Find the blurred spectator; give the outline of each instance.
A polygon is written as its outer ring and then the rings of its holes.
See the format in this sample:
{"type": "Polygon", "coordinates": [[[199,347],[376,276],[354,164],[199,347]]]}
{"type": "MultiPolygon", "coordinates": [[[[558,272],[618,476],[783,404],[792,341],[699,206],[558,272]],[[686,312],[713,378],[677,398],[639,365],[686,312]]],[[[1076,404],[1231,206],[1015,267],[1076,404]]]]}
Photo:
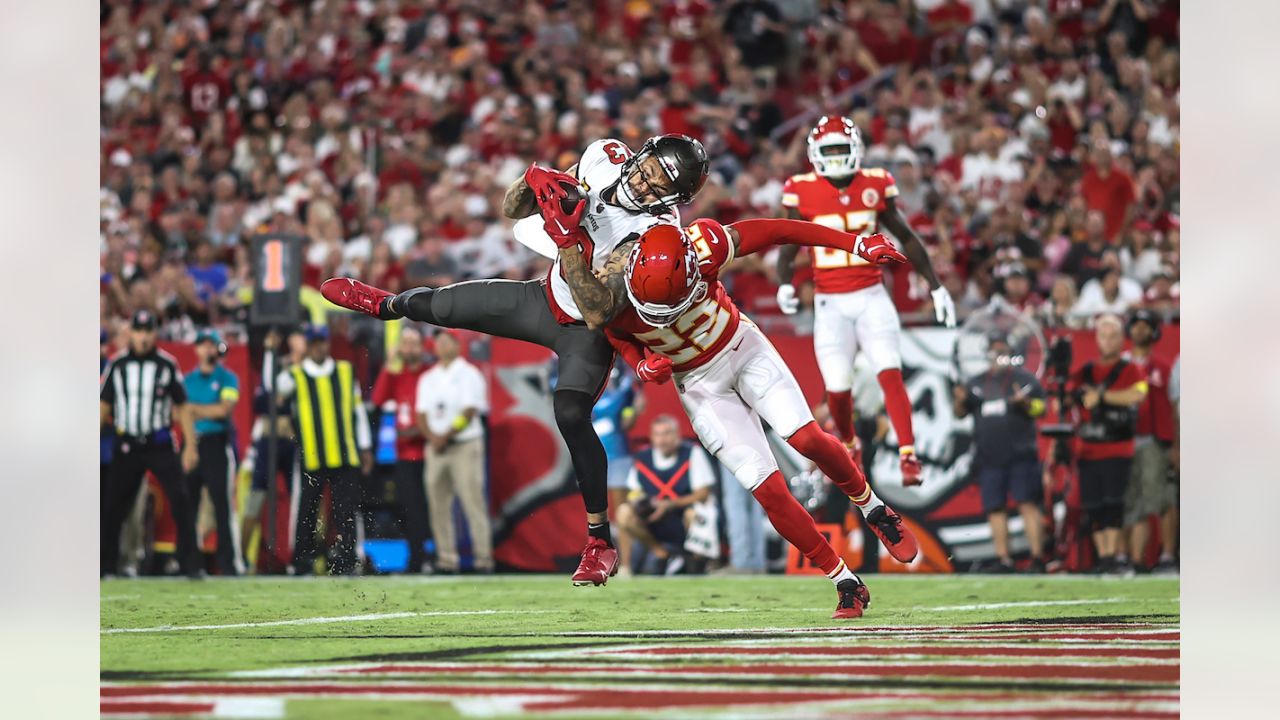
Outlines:
{"type": "Polygon", "coordinates": [[[435,336],[435,353],[438,363],[420,376],[417,388],[416,409],[420,429],[427,442],[426,463],[426,493],[437,550],[437,570],[448,573],[460,570],[453,507],[455,499],[459,500],[470,534],[476,571],[492,572],[494,568],[488,501],[485,488],[484,431],[480,416],[487,408],[487,385],[481,372],[460,355],[460,342],[452,331],[441,329],[435,336]]]}
{"type": "Polygon", "coordinates": [[[1037,314],[1037,319],[1043,326],[1051,328],[1080,327],[1082,323],[1072,312],[1078,299],[1075,284],[1071,277],[1066,275],[1060,275],[1054,281],[1049,299],[1041,305],[1037,314]]]}
{"type": "Polygon", "coordinates": [[[1071,275],[1079,288],[1101,274],[1104,254],[1109,250],[1105,234],[1105,218],[1100,211],[1092,210],[1087,213],[1085,224],[1085,236],[1082,242],[1078,241],[1074,243],[1062,263],[1061,272],[1071,275]]]}
{"type": "Polygon", "coordinates": [[[1042,500],[1041,468],[1038,455],[1038,436],[1035,422],[1045,411],[1045,391],[1034,375],[1021,367],[1022,356],[1014,351],[1005,335],[997,332],[988,337],[989,370],[954,387],[954,412],[957,417],[974,416],[975,474],[992,533],[997,559],[994,572],[1012,572],[1014,568],[1010,550],[1007,508],[1011,496],[1023,521],[1031,560],[1029,568],[1033,572],[1044,572],[1044,520],[1040,508],[1042,500]]]}
{"type": "Polygon", "coordinates": [[[1167,266],[1161,266],[1154,274],[1143,296],[1142,303],[1145,307],[1165,315],[1178,310],[1180,303],[1180,289],[1179,284],[1175,279],[1173,270],[1167,266]]]}
{"type": "MultiPolygon", "coordinates": [[[[1090,154],[1090,162],[1081,181],[1081,193],[1089,209],[1101,212],[1105,221],[1104,235],[1109,243],[1116,243],[1120,235],[1131,223],[1136,198],[1133,180],[1127,173],[1115,166],[1112,147],[1108,141],[1100,140],[1094,144],[1090,154]]],[[[1114,107],[1124,107],[1118,101],[1114,107]]]]}
{"type": "Polygon", "coordinates": [[[425,481],[425,438],[417,421],[417,392],[420,378],[427,370],[423,335],[417,327],[407,323],[401,328],[397,352],[399,369],[393,371],[391,365],[385,366],[377,377],[371,395],[371,403],[382,412],[393,414],[396,433],[395,448],[395,476],[396,498],[408,547],[408,573],[430,571],[424,543],[431,535],[425,481]]]}
{"type": "Polygon", "coordinates": [[[681,439],[678,422],[673,416],[663,415],[654,419],[650,427],[651,447],[633,454],[634,463],[627,480],[630,502],[617,508],[617,518],[622,529],[647,549],[658,574],[674,575],[683,571],[686,561],[684,547],[687,531],[694,519],[695,505],[706,501],[711,497],[716,480],[709,458],[701,448],[691,441],[681,439]]]}
{"type": "Polygon", "coordinates": [[[1071,313],[1083,321],[1102,313],[1109,313],[1123,315],[1131,308],[1141,303],[1143,296],[1142,288],[1136,281],[1123,275],[1121,271],[1118,255],[1113,251],[1108,251],[1102,256],[1101,275],[1086,282],[1081,290],[1080,297],[1071,313]]]}
{"type": "Polygon", "coordinates": [[[409,254],[404,269],[405,281],[408,287],[438,287],[454,283],[458,275],[458,267],[454,259],[445,254],[445,243],[440,237],[428,236],[421,239],[414,251],[409,254]]]}
{"type": "MultiPolygon", "coordinates": [[[[979,234],[984,217],[1002,208],[1043,251],[1044,267],[1023,253],[1035,290],[1050,290],[1067,247],[1095,234],[1085,212],[1099,211],[1103,246],[1125,243],[1124,271],[1145,285],[1154,275],[1151,246],[1175,269],[1180,195],[1178,4],[1137,1],[1019,3],[958,0],[834,3],[678,0],[661,3],[479,3],[322,5],[304,14],[257,6],[160,4],[135,13],[113,0],[101,16],[100,192],[103,307],[119,321],[141,306],[158,313],[161,337],[191,337],[197,325],[236,323],[243,298],[235,292],[251,278],[248,239],[262,231],[307,236],[309,285],[336,271],[395,289],[423,237],[439,237],[456,265],[451,277],[534,277],[547,265],[516,244],[495,210],[505,188],[531,161],[563,168],[593,139],[612,135],[634,145],[658,132],[685,132],[704,141],[726,196],[688,210],[722,219],[776,212],[776,183],[806,168],[802,139],[822,113],[852,114],[864,134],[868,167],[878,162],[894,168],[907,212],[918,213],[931,190],[947,202],[958,227],[979,234]]],[[[966,249],[953,233],[950,251],[974,302],[982,302],[1006,259],[973,273],[966,249]]],[[[1064,265],[1080,287],[1097,272],[1098,249],[1064,265]]]]}

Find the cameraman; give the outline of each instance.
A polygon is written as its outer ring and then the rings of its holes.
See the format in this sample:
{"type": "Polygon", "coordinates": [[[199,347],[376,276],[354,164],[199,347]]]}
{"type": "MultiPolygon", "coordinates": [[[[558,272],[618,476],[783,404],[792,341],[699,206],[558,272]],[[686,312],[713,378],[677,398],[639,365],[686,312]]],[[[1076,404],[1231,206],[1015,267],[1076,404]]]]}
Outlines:
{"type": "Polygon", "coordinates": [[[1124,323],[1114,314],[1104,314],[1097,319],[1096,338],[1100,359],[1086,363],[1072,375],[1069,391],[1080,413],[1080,444],[1078,470],[1081,506],[1087,512],[1098,556],[1097,571],[1131,575],[1133,567],[1117,560],[1124,516],[1124,502],[1135,451],[1136,405],[1146,399],[1147,382],[1141,371],[1121,355],[1124,344],[1124,323]]]}
{"type": "Polygon", "coordinates": [[[1011,495],[1023,520],[1031,557],[1029,572],[1043,572],[1044,522],[1040,509],[1042,497],[1041,475],[1035,419],[1043,414],[1046,407],[1044,390],[1034,375],[1021,367],[1021,356],[1014,353],[1006,336],[998,331],[989,336],[988,356],[992,364],[987,371],[954,388],[954,411],[956,418],[974,414],[975,470],[999,563],[995,572],[1012,572],[1014,568],[1009,549],[1007,505],[1011,495]]]}

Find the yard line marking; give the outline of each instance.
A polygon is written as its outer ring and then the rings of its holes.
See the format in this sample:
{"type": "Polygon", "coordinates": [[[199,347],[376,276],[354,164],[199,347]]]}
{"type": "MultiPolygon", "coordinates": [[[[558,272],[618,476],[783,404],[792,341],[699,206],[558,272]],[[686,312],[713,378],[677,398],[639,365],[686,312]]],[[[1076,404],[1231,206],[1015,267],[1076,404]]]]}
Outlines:
{"type": "MultiPolygon", "coordinates": [[[[1129,598],[1104,598],[1098,599],[1056,600],[1046,601],[1026,601],[933,607],[917,606],[909,609],[913,612],[967,612],[1026,607],[1043,607],[1105,604],[1131,602],[1178,602],[1178,598],[1169,598],[1146,601],[1129,598]]],[[[806,607],[776,607],[758,608],[730,607],[724,608],[700,607],[685,609],[690,613],[735,613],[758,612],[822,612],[829,608],[806,607]]]]}
{"type": "Polygon", "coordinates": [[[161,626],[138,628],[112,628],[100,630],[100,634],[143,633],[212,630],[280,626],[321,624],[385,620],[419,617],[486,615],[517,613],[525,614],[538,613],[556,613],[560,610],[491,610],[472,611],[435,611],[384,613],[330,617],[318,617],[271,621],[212,625],[182,626],[161,626]]]}

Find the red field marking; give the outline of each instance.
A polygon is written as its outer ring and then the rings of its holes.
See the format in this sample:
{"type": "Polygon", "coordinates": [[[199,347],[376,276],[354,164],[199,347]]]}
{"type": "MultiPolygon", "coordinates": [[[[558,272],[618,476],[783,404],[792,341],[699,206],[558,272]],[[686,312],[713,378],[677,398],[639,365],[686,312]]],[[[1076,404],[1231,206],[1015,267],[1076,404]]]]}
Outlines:
{"type": "Polygon", "coordinates": [[[136,702],[100,702],[100,714],[142,714],[165,715],[182,715],[213,714],[217,704],[210,702],[191,702],[140,701],[136,702]]]}
{"type": "MultiPolygon", "coordinates": [[[[284,696],[425,697],[449,699],[502,696],[536,696],[521,705],[527,711],[642,709],[657,710],[671,708],[869,701],[978,702],[1005,702],[1034,701],[1034,696],[1005,692],[946,692],[855,690],[840,689],[822,690],[757,689],[749,690],[708,690],[583,687],[563,688],[546,686],[443,685],[294,683],[112,686],[102,688],[104,695],[145,698],[168,695],[229,697],[234,696],[284,696]]],[[[126,699],[103,703],[104,712],[116,714],[132,713],[177,714],[214,711],[213,703],[126,699]]],[[[1107,702],[1123,703],[1176,701],[1176,695],[1150,695],[1110,693],[1103,695],[1081,695],[1080,699],[1094,705],[1107,702]]],[[[1082,708],[1078,706],[1069,714],[1120,717],[1131,716],[1129,710],[1082,708]]],[[[1052,697],[1060,702],[1064,698],[1060,692],[1052,697]]],[[[961,711],[942,715],[964,715],[969,713],[961,711]]],[[[985,714],[1003,714],[989,709],[985,714]]],[[[1061,717],[1063,709],[1054,710],[1061,717]]],[[[916,716],[929,713],[909,713],[916,716]]]]}
{"type": "Polygon", "coordinates": [[[361,675],[384,674],[433,674],[450,675],[483,673],[507,675],[629,675],[678,673],[682,675],[758,676],[819,676],[830,674],[845,677],[928,677],[933,676],[998,678],[1012,681],[1058,679],[1171,683],[1178,681],[1179,667],[1175,665],[1121,665],[1107,664],[1085,665],[1047,664],[1023,665],[947,665],[920,663],[884,664],[852,664],[847,662],[828,667],[809,665],[801,666],[781,664],[720,665],[642,666],[629,665],[610,667],[587,665],[470,664],[460,665],[421,664],[383,665],[340,671],[361,675]]]}
{"type": "Polygon", "coordinates": [[[1086,657],[1178,659],[1180,650],[1176,648],[1063,647],[1038,647],[927,645],[910,646],[753,646],[689,647],[654,647],[617,650],[608,654],[615,656],[640,655],[724,655],[728,656],[779,655],[806,656],[884,656],[921,655],[947,656],[1056,657],[1086,657]]]}
{"type": "Polygon", "coordinates": [[[1040,718],[1114,718],[1155,719],[1178,718],[1181,714],[1177,711],[1168,711],[1092,708],[1087,709],[1076,707],[1071,709],[1051,708],[992,710],[945,710],[935,711],[871,712],[859,713],[862,717],[911,719],[926,717],[951,718],[962,717],[987,718],[991,717],[1040,718]]]}

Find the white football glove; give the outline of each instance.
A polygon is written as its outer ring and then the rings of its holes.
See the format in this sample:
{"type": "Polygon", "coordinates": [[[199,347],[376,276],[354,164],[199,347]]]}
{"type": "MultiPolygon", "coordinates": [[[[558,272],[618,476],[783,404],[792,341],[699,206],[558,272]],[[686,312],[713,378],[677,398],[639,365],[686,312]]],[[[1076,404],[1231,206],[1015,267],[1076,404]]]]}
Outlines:
{"type": "Polygon", "coordinates": [[[940,286],[930,292],[933,303],[936,320],[949,328],[956,328],[957,320],[957,316],[954,302],[948,290],[944,286],[940,286]]]}
{"type": "Polygon", "coordinates": [[[776,296],[778,305],[783,313],[787,315],[795,314],[798,311],[799,303],[794,286],[789,283],[780,285],[776,296]]]}

